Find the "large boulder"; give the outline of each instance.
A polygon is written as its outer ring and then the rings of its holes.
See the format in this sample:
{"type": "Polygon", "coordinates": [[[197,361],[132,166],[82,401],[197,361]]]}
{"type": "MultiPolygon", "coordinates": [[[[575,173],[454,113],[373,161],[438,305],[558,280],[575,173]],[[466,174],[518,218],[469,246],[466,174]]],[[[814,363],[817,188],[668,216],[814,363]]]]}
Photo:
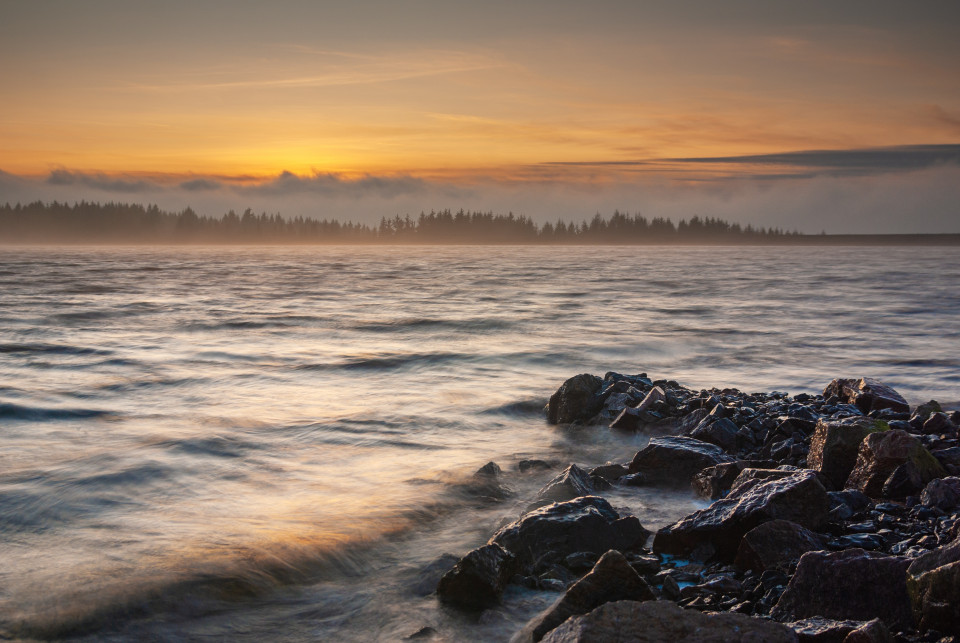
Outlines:
{"type": "Polygon", "coordinates": [[[515,556],[496,544],[488,544],[470,552],[459,561],[452,569],[442,576],[437,587],[437,594],[441,601],[460,607],[470,609],[482,609],[497,603],[509,580],[517,569],[517,560],[515,556]]]}
{"type": "Polygon", "coordinates": [[[929,507],[935,507],[944,511],[951,511],[957,509],[960,504],[960,477],[951,476],[944,478],[932,480],[926,486],[921,493],[920,500],[923,505],[929,507]]]}
{"type": "Polygon", "coordinates": [[[904,464],[917,476],[921,486],[933,479],[945,476],[946,472],[938,460],[931,455],[923,445],[920,439],[902,430],[896,429],[870,434],[864,439],[859,448],[857,462],[846,483],[846,488],[856,489],[873,498],[883,497],[884,485],[895,471],[904,464]]]}
{"type": "Polygon", "coordinates": [[[718,446],[728,452],[732,452],[736,450],[737,440],[737,435],[740,428],[729,419],[725,418],[717,418],[713,416],[708,416],[690,432],[689,437],[718,446]]]}
{"type": "Polygon", "coordinates": [[[547,419],[550,424],[564,424],[587,421],[598,412],[602,406],[602,400],[599,395],[603,382],[602,378],[589,374],[581,374],[566,380],[550,398],[547,407],[547,419]]]}
{"type": "Polygon", "coordinates": [[[570,618],[552,631],[542,640],[546,643],[660,643],[667,641],[674,643],[759,643],[795,643],[798,639],[794,631],[779,623],[735,613],[704,614],[694,610],[686,610],[669,601],[618,601],[604,604],[585,615],[570,618]]]}
{"type": "Polygon", "coordinates": [[[607,602],[623,600],[642,601],[653,600],[655,596],[649,586],[637,573],[619,551],[611,550],[602,556],[591,571],[569,588],[563,596],[547,609],[528,623],[520,632],[511,639],[511,643],[539,642],[543,636],[572,616],[584,614],[607,602]]]}
{"type": "Polygon", "coordinates": [[[652,544],[655,552],[701,559],[731,560],[735,557],[741,540],[746,533],[766,522],[779,519],[788,520],[812,529],[820,527],[826,519],[829,508],[829,499],[826,491],[813,472],[799,471],[780,479],[772,479],[735,489],[726,497],[715,501],[712,505],[658,531],[652,544]]]}
{"type": "Polygon", "coordinates": [[[819,421],[811,437],[810,448],[807,458],[807,467],[820,473],[831,483],[834,489],[842,489],[851,472],[856,464],[859,447],[865,437],[887,426],[870,418],[856,418],[849,422],[840,422],[825,420],[819,421]]]}
{"type": "Polygon", "coordinates": [[[818,616],[839,620],[854,620],[867,621],[878,618],[891,628],[910,628],[913,620],[906,585],[906,571],[910,560],[855,548],[837,552],[813,551],[803,555],[792,578],[771,615],[778,620],[795,620],[818,616]]]}
{"type": "Polygon", "coordinates": [[[741,540],[734,563],[736,567],[742,570],[751,570],[761,573],[769,569],[785,568],[797,562],[804,553],[824,549],[826,544],[823,537],[793,522],[785,520],[774,520],[758,526],[746,533],[741,540]]]}
{"type": "Polygon", "coordinates": [[[854,405],[864,413],[888,409],[901,413],[909,413],[911,409],[903,397],[892,388],[872,378],[862,378],[858,379],[835,379],[825,388],[823,395],[825,399],[835,396],[843,402],[854,405]]]}
{"type": "Polygon", "coordinates": [[[649,484],[657,485],[688,486],[695,475],[705,468],[727,462],[734,462],[733,458],[725,453],[720,447],[691,438],[679,437],[659,437],[651,438],[648,444],[635,455],[629,467],[629,473],[642,473],[649,484]]]}
{"type": "Polygon", "coordinates": [[[907,569],[907,587],[918,628],[922,631],[932,630],[960,637],[960,540],[955,540],[951,544],[928,552],[915,559],[907,569]]]}
{"type": "Polygon", "coordinates": [[[515,554],[525,564],[531,564],[535,561],[559,561],[569,554],[579,552],[591,552],[600,555],[612,549],[623,551],[632,550],[642,546],[650,535],[635,516],[621,516],[605,499],[595,496],[585,496],[567,502],[551,504],[526,514],[516,521],[500,529],[489,541],[515,554]]]}
{"type": "Polygon", "coordinates": [[[596,490],[594,483],[589,474],[575,464],[571,465],[545,485],[539,492],[537,496],[537,501],[563,502],[582,496],[594,494],[596,490]]]}

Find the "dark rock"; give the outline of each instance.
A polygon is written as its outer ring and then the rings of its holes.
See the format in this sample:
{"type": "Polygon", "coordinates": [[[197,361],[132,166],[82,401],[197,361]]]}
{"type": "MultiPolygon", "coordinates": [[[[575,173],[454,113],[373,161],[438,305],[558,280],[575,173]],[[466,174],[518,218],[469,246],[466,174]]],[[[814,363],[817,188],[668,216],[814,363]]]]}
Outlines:
{"type": "Polygon", "coordinates": [[[645,423],[641,417],[641,413],[638,409],[630,407],[625,407],[608,426],[613,429],[628,431],[639,431],[645,423]]]}
{"type": "Polygon", "coordinates": [[[914,418],[918,418],[920,427],[929,418],[931,414],[944,411],[941,406],[936,400],[931,400],[928,402],[920,405],[916,408],[912,417],[911,422],[914,418]]]}
{"type": "Polygon", "coordinates": [[[599,558],[598,554],[594,552],[576,552],[565,557],[563,563],[565,567],[576,572],[586,572],[593,568],[599,558]]]}
{"type": "Polygon", "coordinates": [[[566,424],[585,421],[598,412],[602,405],[602,400],[598,394],[603,383],[601,378],[588,374],[581,374],[566,380],[561,386],[551,397],[547,406],[547,419],[550,424],[566,424]]]}
{"type": "Polygon", "coordinates": [[[628,473],[628,467],[622,464],[609,463],[591,469],[589,473],[591,477],[599,476],[610,482],[614,482],[628,473]]]}
{"type": "Polygon", "coordinates": [[[907,586],[918,628],[922,631],[934,630],[960,637],[960,539],[948,545],[922,554],[911,563],[908,569],[907,586]]]}
{"type": "Polygon", "coordinates": [[[724,560],[733,560],[743,536],[752,529],[768,521],[779,519],[790,520],[808,528],[816,529],[824,523],[829,509],[829,501],[826,491],[811,471],[800,471],[782,479],[773,479],[732,491],[727,497],[716,501],[708,508],[700,510],[673,524],[658,531],[655,537],[653,547],[655,552],[686,556],[702,560],[715,557],[724,560]]]}
{"type": "Polygon", "coordinates": [[[438,635],[438,632],[432,627],[428,626],[424,626],[412,634],[403,638],[403,640],[415,641],[432,639],[438,635]]]}
{"type": "Polygon", "coordinates": [[[498,602],[507,583],[517,569],[517,559],[513,554],[496,544],[488,544],[470,552],[440,579],[437,589],[438,598],[443,602],[467,609],[483,609],[498,602]]]}
{"type": "Polygon", "coordinates": [[[772,469],[748,467],[742,470],[734,480],[730,489],[731,493],[736,492],[742,492],[765,481],[789,477],[797,472],[796,470],[780,469],[772,469]]]}
{"type": "Polygon", "coordinates": [[[932,451],[932,455],[946,468],[951,466],[960,467],[960,447],[950,447],[932,451]]]}
{"type": "Polygon", "coordinates": [[[414,595],[423,597],[433,593],[436,589],[439,581],[441,577],[455,566],[459,559],[458,557],[452,554],[446,553],[430,563],[420,570],[415,580],[410,584],[409,589],[414,595]]]}
{"type": "Polygon", "coordinates": [[[957,429],[945,413],[933,413],[924,423],[921,431],[925,434],[932,434],[936,435],[943,434],[955,434],[957,429]]]}
{"type": "Polygon", "coordinates": [[[923,490],[920,496],[920,502],[925,506],[938,508],[944,511],[952,511],[960,506],[960,477],[947,477],[945,478],[932,480],[923,490]]]}
{"type": "Polygon", "coordinates": [[[835,422],[822,420],[817,424],[811,437],[810,448],[807,458],[807,467],[820,473],[830,481],[833,489],[842,489],[850,473],[856,464],[859,447],[865,437],[881,428],[877,421],[862,417],[853,422],[835,422]]]}
{"type": "Polygon", "coordinates": [[[686,434],[688,433],[698,426],[703,419],[709,415],[709,411],[706,409],[699,408],[701,409],[696,409],[686,414],[678,420],[676,426],[678,434],[686,434]]]}
{"type": "Polygon", "coordinates": [[[910,462],[917,467],[922,484],[947,474],[938,461],[925,449],[918,438],[899,429],[870,434],[864,439],[859,449],[857,462],[846,483],[846,488],[855,488],[873,498],[882,496],[883,486],[895,469],[906,462],[910,462]]]}
{"type": "Polygon", "coordinates": [[[643,545],[649,535],[635,516],[621,517],[604,498],[593,496],[585,496],[567,502],[551,504],[531,512],[499,530],[490,541],[514,553],[527,565],[542,557],[554,557],[558,562],[571,553],[588,551],[601,554],[611,549],[622,551],[635,549],[643,545]]]}
{"type": "Polygon", "coordinates": [[[850,633],[843,639],[843,643],[894,643],[893,635],[880,619],[875,619],[862,625],[850,633]]]}
{"type": "Polygon", "coordinates": [[[909,496],[917,494],[925,487],[920,472],[917,467],[913,462],[905,462],[897,467],[890,475],[884,483],[881,492],[881,497],[889,499],[903,499],[909,496]]]}
{"type": "Polygon", "coordinates": [[[502,472],[500,467],[496,463],[491,461],[486,464],[477,471],[474,475],[479,476],[495,477],[501,475],[502,472]]]}
{"type": "Polygon", "coordinates": [[[731,487],[734,481],[743,469],[740,462],[730,462],[709,467],[696,474],[691,484],[694,491],[698,496],[712,500],[722,497],[731,487]]]}
{"type": "Polygon", "coordinates": [[[848,634],[865,624],[863,621],[846,620],[841,621],[817,616],[796,621],[786,624],[797,633],[800,643],[842,643],[848,634]]]}
{"type": "Polygon", "coordinates": [[[642,472],[650,484],[681,486],[689,485],[693,477],[704,468],[718,464],[733,461],[720,447],[691,438],[678,436],[674,437],[651,438],[649,443],[636,454],[629,468],[630,473],[642,472]]]}
{"type": "Polygon", "coordinates": [[[636,572],[642,576],[659,573],[661,567],[659,557],[654,555],[634,555],[629,560],[630,565],[636,572]]]}
{"type": "Polygon", "coordinates": [[[835,395],[843,402],[854,405],[864,413],[886,409],[891,409],[899,413],[909,413],[909,406],[901,395],[890,387],[872,378],[861,378],[859,379],[835,379],[826,387],[823,393],[824,399],[835,395]]]}
{"type": "Polygon", "coordinates": [[[648,484],[646,476],[642,473],[635,473],[633,474],[629,474],[619,479],[619,483],[623,486],[645,486],[648,484]]]}
{"type": "Polygon", "coordinates": [[[855,548],[873,551],[883,548],[885,542],[882,536],[876,534],[858,533],[844,535],[831,541],[827,544],[831,549],[840,550],[851,549],[855,548]]]}
{"type": "Polygon", "coordinates": [[[797,562],[805,552],[825,549],[824,539],[819,535],[795,523],[785,520],[774,520],[758,526],[746,533],[741,540],[734,563],[738,569],[751,570],[761,573],[771,568],[786,568],[797,562]]]}
{"type": "Polygon", "coordinates": [[[575,464],[571,464],[562,472],[545,485],[539,492],[537,496],[538,501],[560,502],[595,493],[595,489],[593,481],[589,474],[575,464]]]}
{"type": "Polygon", "coordinates": [[[650,643],[668,641],[672,643],[735,643],[740,642],[793,643],[797,641],[796,633],[782,624],[735,613],[703,614],[695,610],[685,610],[668,601],[618,601],[605,604],[584,615],[572,617],[553,630],[542,640],[546,643],[650,643]]]}
{"type": "Polygon", "coordinates": [[[541,470],[548,470],[554,467],[545,461],[537,459],[525,459],[518,462],[518,469],[522,472],[541,470]]]}
{"type": "Polygon", "coordinates": [[[510,642],[515,643],[540,641],[546,634],[572,616],[582,615],[605,603],[622,600],[645,601],[656,598],[650,587],[634,570],[620,552],[610,551],[603,555],[590,572],[570,587],[565,594],[546,610],[529,622],[510,642]]]}
{"type": "Polygon", "coordinates": [[[737,439],[737,435],[739,428],[730,420],[726,418],[722,418],[716,419],[711,422],[709,417],[701,422],[690,434],[692,438],[718,446],[725,451],[732,451],[736,449],[737,439]]]}
{"type": "Polygon", "coordinates": [[[791,580],[771,615],[778,620],[794,620],[818,616],[839,620],[856,620],[867,621],[878,617],[891,628],[909,628],[912,624],[912,615],[906,587],[906,569],[909,564],[907,559],[856,549],[850,549],[840,552],[809,552],[803,555],[791,580]]]}

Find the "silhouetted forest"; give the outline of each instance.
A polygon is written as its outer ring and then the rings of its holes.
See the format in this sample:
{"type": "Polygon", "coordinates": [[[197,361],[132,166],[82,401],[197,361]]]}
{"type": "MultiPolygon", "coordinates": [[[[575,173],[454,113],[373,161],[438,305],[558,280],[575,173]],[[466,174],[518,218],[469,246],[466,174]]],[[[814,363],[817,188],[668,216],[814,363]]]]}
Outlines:
{"type": "Polygon", "coordinates": [[[759,243],[783,241],[804,236],[779,229],[746,227],[714,218],[694,216],[675,224],[670,219],[615,212],[607,218],[598,214],[579,223],[560,220],[539,225],[525,216],[447,210],[422,213],[417,217],[404,216],[384,217],[378,226],[303,217],[286,218],[276,214],[255,214],[250,208],[239,215],[231,210],[219,218],[199,215],[189,207],[179,212],[165,212],[155,205],[80,202],[74,204],[38,202],[0,206],[0,241],[7,243],[140,243],[345,244],[390,243],[419,244],[639,244],[662,243],[759,243]]]}

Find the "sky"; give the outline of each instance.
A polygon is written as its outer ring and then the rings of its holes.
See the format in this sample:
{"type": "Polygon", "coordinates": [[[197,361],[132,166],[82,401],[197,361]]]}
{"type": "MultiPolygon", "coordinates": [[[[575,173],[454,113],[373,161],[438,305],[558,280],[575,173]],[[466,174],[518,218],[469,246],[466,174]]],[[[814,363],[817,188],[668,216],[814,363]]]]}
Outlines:
{"type": "Polygon", "coordinates": [[[677,219],[698,215],[810,232],[960,232],[960,4],[953,0],[772,2],[768,0],[610,1],[301,1],[0,1],[0,203],[37,200],[141,202],[217,216],[231,209],[375,222],[386,216],[447,208],[522,213],[538,221],[582,219],[616,210],[677,219]]]}

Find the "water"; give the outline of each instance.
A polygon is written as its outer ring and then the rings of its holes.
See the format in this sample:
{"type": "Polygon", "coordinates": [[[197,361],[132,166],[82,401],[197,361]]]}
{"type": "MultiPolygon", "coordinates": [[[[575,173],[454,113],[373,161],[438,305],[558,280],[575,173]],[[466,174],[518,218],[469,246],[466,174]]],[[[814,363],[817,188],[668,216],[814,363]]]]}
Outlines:
{"type": "MultiPolygon", "coordinates": [[[[10,636],[80,639],[397,640],[429,625],[449,640],[506,638],[556,595],[512,588],[506,606],[475,619],[442,608],[416,588],[422,569],[445,552],[462,554],[485,541],[502,520],[511,519],[551,474],[520,475],[515,464],[527,456],[589,465],[629,459],[644,441],[603,430],[547,427],[537,411],[562,380],[577,373],[615,371],[673,378],[690,387],[735,386],[745,390],[819,391],[832,377],[870,375],[892,384],[914,404],[932,398],[955,405],[960,397],[960,249],[950,248],[322,248],[231,248],[1,249],[0,264],[0,633],[10,636]],[[458,484],[489,459],[499,462],[517,498],[491,505],[465,495],[458,484]]],[[[701,505],[687,494],[637,490],[615,494],[613,504],[632,508],[649,529],[661,526],[701,505]]]]}

